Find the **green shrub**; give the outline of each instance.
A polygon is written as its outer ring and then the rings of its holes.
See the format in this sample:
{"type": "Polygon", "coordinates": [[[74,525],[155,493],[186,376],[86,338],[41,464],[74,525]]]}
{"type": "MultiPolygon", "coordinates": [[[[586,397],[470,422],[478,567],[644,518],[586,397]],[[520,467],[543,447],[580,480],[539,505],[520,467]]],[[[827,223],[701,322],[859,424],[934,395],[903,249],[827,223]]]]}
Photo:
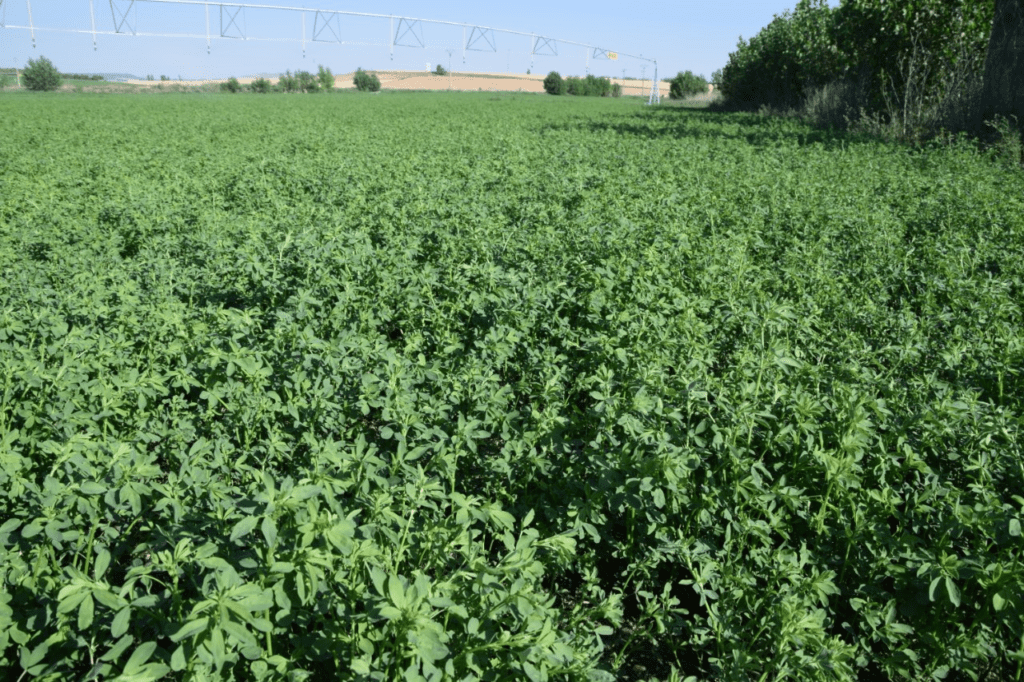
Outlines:
{"type": "Polygon", "coordinates": [[[380,90],[381,84],[378,77],[374,74],[368,73],[358,68],[353,78],[353,82],[358,91],[363,91],[376,92],[380,90]]]}
{"type": "Polygon", "coordinates": [[[307,71],[299,71],[294,75],[298,81],[298,88],[300,92],[312,93],[319,92],[320,88],[320,82],[318,77],[307,71]]]}
{"type": "MultiPolygon", "coordinates": [[[[731,54],[726,65],[718,75],[721,93],[734,105],[751,109],[760,107],[791,108],[800,106],[809,90],[845,77],[844,58],[836,47],[837,10],[828,6],[825,0],[799,0],[795,9],[775,16],[772,22],[747,42],[740,38],[736,51],[731,54]]],[[[863,0],[851,0],[857,4],[863,0]]]]}
{"type": "Polygon", "coordinates": [[[58,89],[61,84],[60,72],[47,57],[42,56],[37,60],[29,59],[28,65],[22,73],[25,87],[34,91],[53,91],[58,89]]]}
{"type": "Polygon", "coordinates": [[[14,80],[10,75],[6,74],[0,74],[0,90],[10,86],[14,80]]]}
{"type": "Polygon", "coordinates": [[[989,151],[993,157],[1010,168],[1016,168],[1024,165],[1024,141],[1020,132],[1021,126],[1018,121],[1001,116],[997,116],[992,120],[986,122],[985,126],[991,130],[987,136],[990,142],[989,151]]]}
{"type": "Polygon", "coordinates": [[[688,70],[685,72],[679,72],[675,77],[670,80],[670,99],[682,99],[686,97],[707,93],[707,81],[703,75],[697,75],[688,70]]]}
{"type": "Polygon", "coordinates": [[[227,81],[220,84],[220,90],[224,92],[237,93],[241,91],[242,87],[237,78],[231,76],[227,81]]]}
{"type": "Polygon", "coordinates": [[[815,124],[829,128],[843,128],[852,120],[857,118],[863,97],[861,89],[853,81],[834,81],[809,92],[804,105],[804,112],[815,124]]]}
{"type": "Polygon", "coordinates": [[[568,94],[578,96],[610,96],[612,88],[610,80],[607,78],[589,75],[584,78],[574,77],[565,78],[565,89],[568,94]]]}
{"type": "Polygon", "coordinates": [[[543,85],[544,89],[548,94],[557,95],[565,94],[566,89],[565,82],[561,76],[557,71],[552,71],[544,78],[543,85]]]}
{"type": "Polygon", "coordinates": [[[251,92],[262,94],[266,94],[271,92],[272,86],[270,81],[265,78],[261,77],[255,79],[249,86],[251,92]]]}
{"type": "Polygon", "coordinates": [[[621,97],[622,93],[622,85],[620,84],[616,83],[612,85],[611,96],[616,98],[621,97]]]}
{"type": "Polygon", "coordinates": [[[328,92],[333,90],[335,83],[333,74],[331,70],[319,64],[317,79],[320,88],[328,92]]]}
{"type": "Polygon", "coordinates": [[[437,64],[434,74],[441,76],[445,76],[448,75],[448,72],[442,64],[437,64]]]}
{"type": "Polygon", "coordinates": [[[278,90],[285,92],[295,92],[299,90],[299,80],[291,74],[290,70],[280,77],[278,84],[278,90]]]}

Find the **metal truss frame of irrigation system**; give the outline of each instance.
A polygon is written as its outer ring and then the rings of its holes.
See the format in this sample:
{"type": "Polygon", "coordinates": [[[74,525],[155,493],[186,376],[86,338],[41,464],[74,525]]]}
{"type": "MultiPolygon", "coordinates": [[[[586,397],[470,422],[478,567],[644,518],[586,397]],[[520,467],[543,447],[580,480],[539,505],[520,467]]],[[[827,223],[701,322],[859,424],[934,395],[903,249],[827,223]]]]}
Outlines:
{"type": "Polygon", "coordinates": [[[206,38],[209,53],[212,39],[251,40],[301,43],[304,57],[307,43],[332,43],[342,45],[389,46],[393,60],[395,47],[427,48],[422,32],[424,23],[460,27],[463,31],[462,47],[464,63],[467,51],[498,52],[496,34],[501,33],[528,38],[531,63],[534,56],[558,56],[559,45],[583,47],[588,73],[590,60],[617,60],[619,56],[652,64],[654,72],[648,104],[660,103],[657,68],[657,60],[611,50],[589,44],[518,31],[449,21],[382,14],[288,6],[217,2],[213,0],[108,0],[114,30],[97,29],[95,5],[103,0],[89,0],[91,29],[48,28],[35,25],[32,16],[32,0],[25,0],[28,11],[28,26],[5,24],[6,8],[14,0],[0,0],[0,28],[29,30],[35,47],[36,31],[49,31],[91,34],[95,50],[98,35],[124,35],[169,38],[206,38]],[[140,3],[198,6],[205,8],[206,34],[139,32],[137,7],[140,3]],[[246,11],[266,10],[298,12],[301,17],[301,38],[257,38],[249,34],[246,21],[246,11]],[[389,19],[388,42],[384,44],[342,41],[341,20],[342,16],[389,19]],[[307,38],[307,14],[312,18],[312,31],[307,38]],[[214,21],[211,26],[211,7],[214,21]]]}

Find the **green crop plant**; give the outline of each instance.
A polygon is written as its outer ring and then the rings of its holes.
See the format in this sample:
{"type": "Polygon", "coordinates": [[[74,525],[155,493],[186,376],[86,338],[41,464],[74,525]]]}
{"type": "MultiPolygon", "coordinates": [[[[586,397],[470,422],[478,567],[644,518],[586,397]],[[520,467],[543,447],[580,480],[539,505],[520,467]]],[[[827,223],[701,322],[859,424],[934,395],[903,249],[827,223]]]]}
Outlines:
{"type": "Polygon", "coordinates": [[[1024,178],[1008,164],[958,141],[914,150],[769,117],[637,105],[615,98],[523,98],[498,102],[478,93],[398,93],[376,98],[212,97],[170,93],[162,97],[1,97],[0,286],[0,671],[14,680],[793,680],[1020,679],[1024,599],[1024,421],[1024,178]]]}

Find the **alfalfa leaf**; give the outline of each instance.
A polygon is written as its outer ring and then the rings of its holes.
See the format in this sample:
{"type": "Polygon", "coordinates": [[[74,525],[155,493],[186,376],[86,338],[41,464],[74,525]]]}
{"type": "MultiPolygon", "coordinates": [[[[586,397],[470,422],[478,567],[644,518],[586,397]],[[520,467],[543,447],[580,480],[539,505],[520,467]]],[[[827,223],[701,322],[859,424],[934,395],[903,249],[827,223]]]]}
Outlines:
{"type": "Polygon", "coordinates": [[[388,581],[388,590],[390,599],[395,606],[400,609],[404,609],[407,604],[404,588],[399,577],[395,575],[390,575],[388,581]]]}
{"type": "Polygon", "coordinates": [[[204,617],[191,621],[184,625],[174,634],[170,637],[171,641],[176,643],[206,630],[209,622],[209,617],[204,617]]]}
{"type": "Polygon", "coordinates": [[[229,540],[230,542],[234,542],[248,535],[255,527],[259,521],[259,518],[254,516],[248,516],[236,523],[232,530],[229,540]]]}
{"type": "Polygon", "coordinates": [[[136,675],[142,672],[142,668],[152,655],[156,648],[156,643],[151,641],[142,644],[132,653],[127,662],[123,671],[123,675],[128,676],[136,675]]]}
{"type": "Polygon", "coordinates": [[[945,577],[945,585],[950,602],[955,606],[959,607],[961,603],[961,599],[960,592],[955,582],[949,577],[945,577]]]}

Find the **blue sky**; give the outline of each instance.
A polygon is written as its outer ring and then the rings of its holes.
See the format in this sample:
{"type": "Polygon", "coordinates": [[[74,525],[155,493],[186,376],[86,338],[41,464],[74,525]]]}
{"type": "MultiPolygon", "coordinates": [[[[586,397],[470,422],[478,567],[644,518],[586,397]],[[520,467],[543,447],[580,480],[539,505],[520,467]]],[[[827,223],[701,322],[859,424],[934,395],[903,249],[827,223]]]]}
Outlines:
{"type": "MultiPolygon", "coordinates": [[[[524,73],[530,67],[535,74],[556,70],[566,75],[590,73],[613,76],[652,77],[653,66],[623,57],[616,61],[589,58],[586,49],[559,43],[556,55],[530,55],[530,37],[494,33],[496,51],[467,51],[463,57],[463,29],[426,23],[413,27],[427,47],[394,46],[394,56],[387,45],[390,33],[389,20],[340,16],[328,27],[312,13],[250,8],[237,15],[241,31],[230,25],[232,10],[223,18],[230,34],[244,33],[246,40],[220,39],[221,11],[217,5],[210,8],[211,45],[207,50],[205,8],[136,0],[122,29],[146,33],[182,33],[203,36],[198,38],[165,38],[136,35],[98,35],[94,51],[92,35],[36,30],[34,47],[29,30],[0,27],[0,66],[23,66],[28,59],[46,55],[64,72],[126,73],[187,78],[217,78],[304,69],[314,71],[320,63],[339,73],[356,69],[422,69],[440,62],[456,70],[524,73]],[[321,39],[338,37],[343,43],[311,41],[315,29],[321,39]],[[307,40],[303,56],[302,36],[307,40]]],[[[362,0],[251,0],[249,4],[299,6],[331,10],[400,15],[508,29],[595,45],[658,60],[659,78],[687,69],[707,76],[724,65],[739,36],[751,37],[779,13],[792,8],[797,0],[675,0],[570,2],[526,0],[498,5],[454,0],[437,4],[396,0],[377,2],[362,0]]],[[[39,28],[91,30],[90,0],[0,0],[0,24],[28,26],[28,5],[31,1],[32,23],[39,28]]],[[[110,0],[91,0],[97,31],[113,31],[115,19],[110,0]]],[[[112,0],[118,8],[130,6],[130,0],[112,0]]]]}

